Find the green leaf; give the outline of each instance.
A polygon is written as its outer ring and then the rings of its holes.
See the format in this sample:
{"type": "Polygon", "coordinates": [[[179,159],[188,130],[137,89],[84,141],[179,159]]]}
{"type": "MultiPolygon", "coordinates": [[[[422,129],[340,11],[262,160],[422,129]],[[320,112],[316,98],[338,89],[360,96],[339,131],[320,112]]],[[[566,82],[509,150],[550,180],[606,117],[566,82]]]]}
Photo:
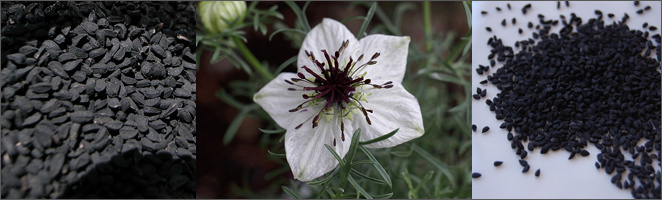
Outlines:
{"type": "Polygon", "coordinates": [[[432,73],[428,76],[431,78],[439,81],[453,83],[460,85],[463,85],[464,81],[465,80],[456,77],[440,73],[432,73]]]}
{"type": "Polygon", "coordinates": [[[430,154],[426,151],[414,144],[412,144],[412,149],[439,169],[447,178],[451,184],[453,188],[456,188],[456,184],[455,179],[453,175],[444,164],[435,157],[430,154]]]}
{"type": "Polygon", "coordinates": [[[324,145],[333,155],[339,162],[341,166],[345,165],[343,160],[331,146],[327,144],[324,144],[324,145]]]}
{"type": "Polygon", "coordinates": [[[226,145],[230,143],[233,139],[241,123],[248,113],[254,109],[255,107],[254,105],[243,108],[240,112],[230,124],[227,129],[224,136],[223,140],[223,144],[226,145]]]}
{"type": "Polygon", "coordinates": [[[389,193],[385,194],[379,195],[374,195],[373,198],[378,199],[390,199],[393,195],[393,193],[389,193]]]}
{"type": "Polygon", "coordinates": [[[352,17],[348,17],[342,20],[341,23],[345,24],[347,22],[358,19],[366,19],[365,16],[350,16],[352,17]]]}
{"type": "Polygon", "coordinates": [[[339,171],[339,169],[337,166],[330,174],[325,177],[315,181],[316,180],[307,183],[310,185],[317,185],[329,182],[329,181],[337,175],[339,171]]]}
{"type": "Polygon", "coordinates": [[[356,165],[371,164],[375,164],[375,162],[368,160],[362,160],[360,161],[356,161],[352,162],[353,167],[354,166],[356,165]]]}
{"type": "Polygon", "coordinates": [[[363,178],[367,180],[375,183],[378,184],[388,185],[385,181],[374,178],[362,173],[355,169],[351,169],[351,174],[356,175],[363,178]]]}
{"type": "Polygon", "coordinates": [[[217,63],[219,61],[226,56],[223,55],[222,57],[221,52],[222,48],[220,46],[216,46],[214,51],[212,57],[209,62],[211,64],[217,63]]]}
{"type": "Polygon", "coordinates": [[[472,26],[472,19],[470,7],[471,7],[470,3],[472,2],[467,3],[466,1],[462,1],[462,3],[464,7],[465,12],[468,25],[468,28],[471,28],[472,26]]]}
{"type": "Polygon", "coordinates": [[[282,133],[286,131],[285,129],[268,130],[259,128],[257,129],[263,133],[268,134],[273,134],[282,133]]]}
{"type": "MultiPolygon", "coordinates": [[[[311,30],[310,25],[309,25],[306,17],[304,11],[300,9],[296,3],[291,1],[286,1],[285,3],[289,6],[290,6],[293,11],[299,20],[300,25],[303,27],[305,32],[307,32],[311,30]]],[[[307,7],[308,2],[307,4],[303,7],[307,7]]]]}
{"type": "Polygon", "coordinates": [[[348,178],[348,180],[357,191],[358,192],[368,199],[373,199],[371,195],[370,195],[353,179],[351,175],[349,175],[348,178]]]}
{"type": "Polygon", "coordinates": [[[278,74],[282,72],[286,67],[291,65],[297,61],[297,56],[292,56],[292,57],[285,61],[276,69],[275,74],[278,74]]]}
{"type": "Polygon", "coordinates": [[[286,28],[288,29],[281,29],[273,32],[269,37],[269,41],[271,41],[274,35],[275,35],[281,32],[289,31],[301,33],[304,35],[306,35],[306,32],[303,31],[298,29],[286,28]]]}
{"type": "Polygon", "coordinates": [[[399,4],[398,5],[394,11],[394,19],[395,27],[400,28],[401,26],[401,21],[403,18],[404,13],[409,10],[414,10],[416,9],[416,5],[410,2],[404,2],[399,4]]]}
{"type": "Polygon", "coordinates": [[[256,12],[254,17],[253,18],[253,25],[254,31],[257,31],[258,29],[258,25],[260,24],[259,19],[260,19],[259,16],[259,12],[256,12]]]}
{"type": "Polygon", "coordinates": [[[294,192],[287,187],[285,186],[281,186],[282,190],[289,195],[296,199],[301,199],[301,197],[299,196],[294,192]]]}
{"type": "Polygon", "coordinates": [[[364,34],[367,27],[371,21],[374,14],[377,6],[377,2],[374,2],[370,8],[367,14],[366,18],[363,23],[357,35],[357,39],[358,39],[362,38],[364,34]]]}
{"type": "Polygon", "coordinates": [[[348,151],[344,159],[346,163],[351,163],[354,158],[356,151],[359,146],[359,141],[361,133],[361,129],[359,127],[353,134],[351,143],[348,151]]]}
{"type": "Polygon", "coordinates": [[[359,144],[364,145],[370,144],[382,141],[387,139],[391,137],[396,134],[399,130],[399,128],[389,132],[390,133],[378,137],[367,141],[359,142],[359,144]]]}
{"type": "Polygon", "coordinates": [[[373,165],[386,183],[388,184],[391,189],[392,187],[392,183],[391,179],[389,175],[386,171],[382,166],[375,158],[370,152],[368,149],[362,146],[360,146],[360,148],[369,159],[370,161],[374,162],[373,165]]]}
{"type": "Polygon", "coordinates": [[[286,157],[286,154],[285,153],[281,154],[277,153],[274,153],[269,150],[267,150],[269,154],[274,156],[281,157],[286,157]]]}

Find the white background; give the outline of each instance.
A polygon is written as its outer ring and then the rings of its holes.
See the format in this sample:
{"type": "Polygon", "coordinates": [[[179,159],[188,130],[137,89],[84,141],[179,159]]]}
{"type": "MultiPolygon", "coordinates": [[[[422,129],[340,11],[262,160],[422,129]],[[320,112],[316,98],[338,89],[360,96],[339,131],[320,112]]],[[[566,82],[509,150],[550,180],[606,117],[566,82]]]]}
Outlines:
{"type": "MultiPolygon", "coordinates": [[[[629,188],[621,190],[610,182],[611,176],[605,173],[603,169],[597,170],[594,165],[597,160],[596,155],[601,152],[590,143],[586,149],[592,154],[584,158],[578,154],[573,160],[568,160],[569,154],[566,150],[550,151],[546,154],[540,154],[540,147],[529,153],[526,159],[531,167],[527,173],[522,173],[522,166],[518,163],[519,158],[506,138],[507,130],[498,128],[503,121],[495,119],[495,113],[490,111],[485,102],[486,98],[493,99],[499,90],[491,84],[483,85],[479,83],[501,66],[499,63],[486,74],[478,75],[475,70],[480,64],[489,66],[488,56],[491,48],[487,43],[488,38],[496,34],[502,40],[504,45],[514,47],[514,42],[530,38],[535,29],[527,28],[528,21],[538,24],[537,14],[544,14],[546,20],[553,19],[560,21],[559,15],[566,15],[566,20],[570,20],[570,13],[574,12],[585,23],[591,18],[595,18],[594,10],[598,9],[603,12],[603,18],[608,25],[614,20],[619,21],[626,12],[630,17],[627,23],[631,29],[641,29],[644,22],[659,28],[653,34],[660,33],[661,1],[642,1],[638,7],[634,6],[632,1],[620,2],[571,1],[569,9],[562,1],[561,9],[557,10],[557,2],[478,2],[474,1],[472,11],[473,36],[472,47],[473,66],[472,73],[472,94],[476,93],[476,87],[487,88],[487,96],[478,100],[473,99],[472,108],[472,120],[478,127],[472,138],[472,171],[481,173],[483,177],[472,179],[472,198],[545,198],[549,199],[560,198],[632,198],[629,188]],[[641,15],[635,12],[644,7],[648,4],[653,8],[641,15]],[[521,8],[528,3],[532,4],[526,15],[522,15],[521,8]],[[493,163],[498,160],[505,162],[499,167],[494,167],[493,163]],[[490,130],[484,134],[480,130],[485,126],[489,126],[490,130]],[[541,169],[540,177],[534,176],[534,171],[541,169]],[[508,26],[503,27],[500,22],[505,18],[508,26]],[[492,33],[485,31],[486,25],[492,28],[492,33]],[[611,20],[606,16],[610,13],[616,14],[611,20]],[[515,26],[511,21],[514,16],[518,20],[515,26]],[[507,3],[511,4],[512,10],[507,10],[507,3]],[[481,14],[482,10],[489,12],[486,16],[481,14]],[[522,28],[523,34],[518,34],[518,28],[522,28]],[[495,6],[502,8],[500,12],[496,11],[495,6]]],[[[549,33],[557,33],[562,27],[561,22],[549,33]]],[[[630,155],[626,153],[626,159],[631,159],[630,155]]],[[[655,161],[654,167],[659,170],[655,161]]]]}

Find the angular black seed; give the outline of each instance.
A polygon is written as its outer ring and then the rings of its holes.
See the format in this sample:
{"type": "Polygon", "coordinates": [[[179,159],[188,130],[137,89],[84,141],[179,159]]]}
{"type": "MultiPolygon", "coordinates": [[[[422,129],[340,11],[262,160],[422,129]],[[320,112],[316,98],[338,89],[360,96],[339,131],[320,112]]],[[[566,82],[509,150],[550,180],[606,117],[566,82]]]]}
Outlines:
{"type": "Polygon", "coordinates": [[[500,161],[495,161],[494,164],[494,166],[499,166],[504,162],[500,161]]]}
{"type": "Polygon", "coordinates": [[[524,166],[524,167],[522,171],[522,173],[525,173],[529,171],[530,167],[531,166],[528,165],[524,166]]]}
{"type": "Polygon", "coordinates": [[[475,172],[473,173],[472,174],[472,178],[478,178],[482,176],[480,173],[476,172],[475,172]]]}
{"type": "Polygon", "coordinates": [[[484,128],[483,126],[482,133],[488,132],[486,131],[489,131],[489,127],[487,126],[486,126],[484,128]]]}
{"type": "Polygon", "coordinates": [[[472,128],[471,126],[473,132],[475,132],[477,130],[477,126],[474,124],[472,124],[472,128]]]}
{"type": "Polygon", "coordinates": [[[520,159],[519,162],[521,166],[528,166],[528,162],[524,160],[520,159]]]}
{"type": "Polygon", "coordinates": [[[538,177],[540,176],[540,169],[537,169],[535,172],[535,176],[538,177]]]}

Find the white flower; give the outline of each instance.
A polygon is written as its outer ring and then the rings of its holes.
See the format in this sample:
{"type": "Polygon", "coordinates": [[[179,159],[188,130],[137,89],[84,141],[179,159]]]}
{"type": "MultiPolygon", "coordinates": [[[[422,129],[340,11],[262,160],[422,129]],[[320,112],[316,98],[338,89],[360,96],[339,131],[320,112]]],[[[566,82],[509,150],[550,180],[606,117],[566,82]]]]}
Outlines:
{"type": "Polygon", "coordinates": [[[355,37],[343,24],[331,19],[324,19],[322,23],[313,28],[307,35],[298,54],[298,73],[282,73],[255,94],[254,99],[276,122],[280,126],[286,129],[285,142],[286,156],[295,178],[302,181],[310,181],[334,169],[338,162],[323,144],[329,144],[343,158],[347,152],[355,129],[361,128],[361,142],[379,137],[399,128],[398,132],[389,139],[367,145],[370,148],[385,148],[394,146],[421,136],[424,132],[420,108],[416,98],[401,85],[405,73],[408,47],[411,38],[382,35],[370,35],[358,41],[355,37]]]}

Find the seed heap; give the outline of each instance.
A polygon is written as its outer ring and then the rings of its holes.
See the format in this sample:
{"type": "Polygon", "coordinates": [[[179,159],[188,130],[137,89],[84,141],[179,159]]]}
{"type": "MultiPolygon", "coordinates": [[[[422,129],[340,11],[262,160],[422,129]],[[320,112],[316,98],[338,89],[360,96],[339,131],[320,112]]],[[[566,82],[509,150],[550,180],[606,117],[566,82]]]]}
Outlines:
{"type": "MultiPolygon", "coordinates": [[[[487,76],[490,83],[495,85],[501,91],[487,104],[496,114],[496,118],[503,121],[502,127],[508,131],[507,137],[516,153],[523,159],[529,151],[539,148],[542,154],[562,149],[570,153],[570,160],[576,155],[589,156],[589,152],[584,149],[589,143],[600,149],[595,166],[613,176],[612,183],[622,189],[629,189],[635,198],[660,198],[660,170],[653,169],[654,159],[660,167],[661,82],[660,65],[660,34],[655,34],[655,29],[631,30],[627,23],[629,17],[626,13],[623,18],[610,24],[602,20],[602,12],[595,10],[596,17],[584,22],[573,13],[567,22],[564,16],[559,20],[563,26],[559,33],[550,33],[551,26],[557,26],[558,20],[545,20],[545,16],[539,15],[540,23],[532,38],[516,42],[515,47],[505,46],[496,35],[490,38],[488,43],[492,48],[489,58],[493,64],[495,60],[503,64],[494,74],[487,76]],[[528,141],[527,149],[523,143],[528,141]]],[[[520,160],[524,172],[528,171],[529,165],[525,160],[520,160]]],[[[532,6],[528,5],[523,8],[523,12],[532,6]]],[[[541,175],[538,169],[536,176],[541,175]]]]}
{"type": "Polygon", "coordinates": [[[1,11],[2,35],[2,68],[0,72],[2,145],[1,149],[2,175],[1,198],[195,198],[195,139],[196,62],[193,53],[195,46],[193,40],[195,23],[193,3],[161,2],[39,2],[31,3],[3,2],[1,11]]]}

